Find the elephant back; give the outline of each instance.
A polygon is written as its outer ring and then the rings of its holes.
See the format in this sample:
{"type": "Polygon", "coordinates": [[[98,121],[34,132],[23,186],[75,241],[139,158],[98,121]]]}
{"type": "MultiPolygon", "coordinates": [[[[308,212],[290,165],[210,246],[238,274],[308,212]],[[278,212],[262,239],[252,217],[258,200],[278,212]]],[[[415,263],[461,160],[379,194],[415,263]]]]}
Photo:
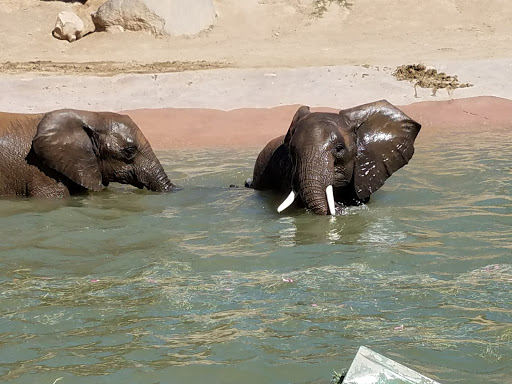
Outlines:
{"type": "Polygon", "coordinates": [[[38,124],[44,115],[45,114],[24,114],[0,112],[0,150],[5,158],[10,157],[18,158],[20,157],[24,159],[29,152],[32,144],[32,141],[36,133],[38,124]]]}

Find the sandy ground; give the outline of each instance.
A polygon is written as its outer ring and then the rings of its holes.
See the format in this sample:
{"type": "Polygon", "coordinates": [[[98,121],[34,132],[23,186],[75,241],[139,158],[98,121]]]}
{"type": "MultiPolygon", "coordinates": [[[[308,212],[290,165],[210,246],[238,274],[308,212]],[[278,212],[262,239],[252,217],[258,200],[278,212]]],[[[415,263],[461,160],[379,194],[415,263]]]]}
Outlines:
{"type": "Polygon", "coordinates": [[[157,37],[137,33],[124,33],[118,34],[94,33],[74,43],[54,39],[51,34],[58,11],[78,7],[58,1],[22,0],[1,0],[0,47],[2,61],[21,62],[36,60],[58,62],[92,62],[111,61],[122,62],[128,70],[132,61],[146,63],[173,61],[203,61],[236,67],[296,67],[352,64],[395,65],[419,61],[460,60],[510,57],[510,37],[512,33],[512,7],[508,0],[434,0],[425,1],[407,0],[349,0],[350,7],[339,7],[340,0],[325,1],[329,6],[323,17],[314,17],[316,0],[213,0],[218,16],[213,28],[191,37],[157,37]]]}
{"type": "Polygon", "coordinates": [[[429,129],[449,124],[452,129],[491,126],[495,123],[505,127],[510,120],[512,89],[508,82],[512,77],[512,5],[506,0],[487,0],[483,6],[480,0],[432,0],[428,2],[376,0],[351,0],[351,7],[339,7],[334,0],[322,17],[314,17],[314,0],[214,0],[218,16],[214,26],[198,35],[189,37],[158,37],[137,33],[93,33],[74,43],[59,41],[50,36],[57,12],[79,6],[56,1],[22,0],[0,0],[0,111],[38,112],[67,107],[94,110],[128,111],[145,132],[155,148],[220,146],[258,146],[286,130],[297,104],[305,104],[317,107],[344,108],[384,98],[399,106],[429,129]],[[415,89],[409,81],[397,81],[391,74],[398,65],[424,63],[474,85],[468,88],[449,90],[415,89]],[[504,99],[490,98],[472,99],[477,96],[496,96],[504,99]],[[160,109],[148,112],[140,109],[160,109]]]}

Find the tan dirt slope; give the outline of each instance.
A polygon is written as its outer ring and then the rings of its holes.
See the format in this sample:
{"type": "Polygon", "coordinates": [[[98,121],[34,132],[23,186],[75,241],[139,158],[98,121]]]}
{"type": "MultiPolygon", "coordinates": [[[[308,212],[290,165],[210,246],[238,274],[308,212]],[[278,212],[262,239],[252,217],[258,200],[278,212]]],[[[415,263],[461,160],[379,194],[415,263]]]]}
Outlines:
{"type": "MultiPolygon", "coordinates": [[[[15,63],[33,61],[70,62],[123,62],[125,67],[115,67],[112,73],[130,69],[132,62],[143,63],[177,61],[205,62],[204,66],[261,67],[293,67],[350,64],[400,64],[436,60],[463,60],[510,57],[512,29],[512,5],[509,0],[431,0],[427,1],[407,0],[350,0],[352,7],[340,7],[337,0],[327,1],[328,11],[320,18],[314,16],[316,0],[214,0],[218,15],[215,26],[193,37],[160,37],[130,32],[116,34],[94,33],[74,43],[56,40],[51,34],[58,12],[78,6],[57,1],[23,0],[0,0],[0,62],[10,61],[15,63]]],[[[1,68],[3,72],[23,72],[34,68],[10,64],[8,68],[1,68]]],[[[169,71],[170,64],[161,67],[153,65],[148,72],[169,71]]],[[[72,71],[80,74],[89,65],[89,72],[94,70],[90,63],[83,66],[78,65],[72,71]]],[[[47,71],[61,72],[60,68],[47,65],[47,71]]]]}

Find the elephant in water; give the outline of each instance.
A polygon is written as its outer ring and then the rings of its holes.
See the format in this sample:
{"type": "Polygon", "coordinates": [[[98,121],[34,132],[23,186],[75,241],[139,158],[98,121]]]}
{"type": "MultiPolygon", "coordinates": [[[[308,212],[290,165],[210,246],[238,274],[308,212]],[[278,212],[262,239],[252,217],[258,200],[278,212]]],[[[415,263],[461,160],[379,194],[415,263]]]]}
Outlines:
{"type": "Polygon", "coordinates": [[[309,106],[300,107],[293,118],[287,134],[270,141],[257,157],[254,169],[253,178],[246,181],[246,186],[259,190],[273,190],[289,195],[277,210],[281,212],[297,200],[308,209],[319,215],[334,214],[344,205],[355,205],[367,202],[371,194],[378,190],[389,176],[409,162],[414,152],[414,141],[422,126],[385,100],[382,100],[333,113],[310,112],[309,106]]]}
{"type": "Polygon", "coordinates": [[[118,182],[158,192],[174,190],[174,186],[169,179],[146,138],[130,117],[115,113],[62,109],[43,114],[28,114],[0,113],[0,195],[14,195],[48,197],[62,197],[87,191],[98,191],[111,182],[118,182]]]}

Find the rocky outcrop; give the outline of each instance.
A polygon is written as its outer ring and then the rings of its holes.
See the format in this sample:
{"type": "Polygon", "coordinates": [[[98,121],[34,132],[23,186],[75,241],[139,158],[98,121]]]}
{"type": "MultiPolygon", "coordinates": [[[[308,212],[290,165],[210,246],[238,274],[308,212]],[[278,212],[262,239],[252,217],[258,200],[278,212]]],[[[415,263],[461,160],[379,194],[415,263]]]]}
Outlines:
{"type": "Polygon", "coordinates": [[[145,31],[157,35],[188,35],[195,34],[212,25],[216,16],[212,0],[107,0],[93,15],[93,20],[98,30],[115,31],[131,30],[136,31],[145,31]]]}

